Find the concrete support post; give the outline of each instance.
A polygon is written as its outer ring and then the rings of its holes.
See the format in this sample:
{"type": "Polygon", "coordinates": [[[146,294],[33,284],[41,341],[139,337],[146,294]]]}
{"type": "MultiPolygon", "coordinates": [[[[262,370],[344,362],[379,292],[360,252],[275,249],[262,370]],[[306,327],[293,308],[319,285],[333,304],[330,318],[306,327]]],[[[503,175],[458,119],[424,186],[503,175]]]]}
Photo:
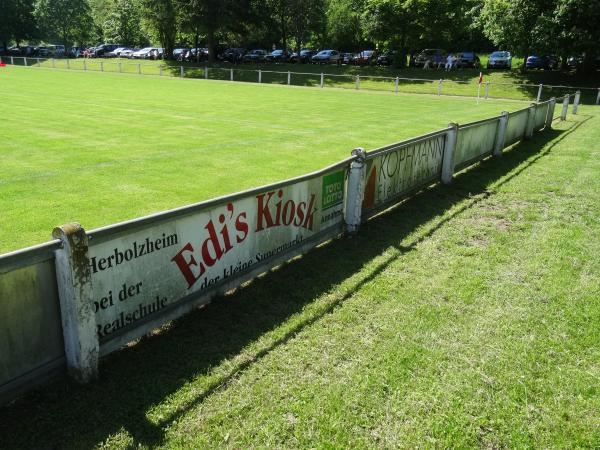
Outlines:
{"type": "Polygon", "coordinates": [[[529,108],[528,115],[527,125],[526,126],[524,139],[530,139],[533,135],[534,125],[535,123],[536,105],[535,103],[532,103],[529,108]]]}
{"type": "Polygon", "coordinates": [[[24,66],[25,66],[29,65],[27,63],[27,59],[25,56],[24,61],[24,66]]]}
{"type": "Polygon", "coordinates": [[[204,78],[207,79],[208,79],[209,75],[209,71],[208,66],[205,66],[204,74],[204,78]]]}
{"type": "Polygon", "coordinates": [[[366,153],[364,149],[357,148],[352,151],[352,155],[356,157],[351,164],[349,172],[347,188],[346,202],[344,210],[344,216],[346,231],[347,235],[355,235],[358,231],[361,223],[362,207],[364,192],[364,186],[366,167],[365,161],[366,153]]]}
{"type": "Polygon", "coordinates": [[[83,60],[83,66],[85,72],[87,69],[87,63],[85,57],[83,60]]]}
{"type": "MultiPolygon", "coordinates": [[[[13,65],[14,65],[14,58],[12,55],[10,58],[10,64],[13,65]]],[[[598,97],[600,100],[600,87],[599,90],[599,97],[598,97]]]]}
{"type": "MultiPolygon", "coordinates": [[[[596,101],[596,105],[600,105],[600,88],[598,88],[598,92],[596,101]]],[[[11,58],[11,65],[12,63],[12,56],[11,58]]]]}
{"type": "Polygon", "coordinates": [[[396,77],[395,82],[395,93],[398,94],[399,90],[399,77],[396,77]]]}
{"type": "Polygon", "coordinates": [[[180,77],[183,78],[185,74],[184,71],[184,67],[182,66],[180,66],[180,77]]]}
{"type": "Polygon", "coordinates": [[[550,130],[552,126],[552,123],[554,118],[554,114],[556,103],[556,99],[557,98],[553,97],[550,100],[549,107],[546,119],[545,129],[550,130]]]}
{"type": "Polygon", "coordinates": [[[122,64],[120,61],[118,64],[118,72],[121,73],[122,73],[122,64]]]}
{"type": "Polygon", "coordinates": [[[320,78],[320,87],[323,88],[324,86],[324,73],[321,73],[320,78]]]}
{"type": "Polygon", "coordinates": [[[72,223],[55,228],[52,234],[55,239],[60,239],[63,247],[55,252],[56,273],[66,357],[68,373],[80,383],[88,382],[97,376],[99,353],[99,344],[96,332],[96,323],[92,299],[91,273],[88,248],[88,238],[83,228],[78,223],[72,223]]]}
{"type": "Polygon", "coordinates": [[[142,73],[141,66],[142,65],[138,63],[137,66],[138,70],[138,74],[141,75],[142,73]]]}
{"type": "Polygon", "coordinates": [[[70,61],[68,58],[66,61],[67,65],[67,69],[70,69],[70,61]]]}
{"type": "Polygon", "coordinates": [[[355,89],[358,90],[360,89],[360,75],[356,75],[355,85],[355,89]]]}
{"type": "Polygon", "coordinates": [[[163,74],[163,68],[161,65],[159,68],[159,76],[161,76],[162,78],[163,74]]]}
{"type": "Polygon", "coordinates": [[[52,68],[55,69],[56,67],[55,60],[53,57],[51,60],[52,68]]]}
{"type": "Polygon", "coordinates": [[[489,92],[490,82],[486,82],[485,87],[485,93],[484,98],[487,100],[489,97],[489,92]]]}
{"type": "Polygon", "coordinates": [[[535,100],[539,103],[541,99],[543,88],[543,84],[539,84],[537,98],[537,100],[535,100]]]}
{"type": "Polygon", "coordinates": [[[561,119],[562,121],[566,120],[567,115],[568,111],[569,101],[570,96],[568,94],[564,96],[563,100],[563,104],[561,114],[561,119]]]}
{"type": "Polygon", "coordinates": [[[230,81],[233,82],[234,80],[234,73],[233,68],[230,68],[230,81]]]}
{"type": "Polygon", "coordinates": [[[258,71],[258,83],[262,83],[262,71],[260,68],[258,71]]]}
{"type": "Polygon", "coordinates": [[[291,85],[291,73],[292,72],[288,71],[287,76],[287,84],[288,86],[291,85]]]}
{"type": "Polygon", "coordinates": [[[575,96],[573,107],[572,109],[572,113],[575,115],[577,114],[578,108],[580,101],[580,97],[581,93],[580,91],[576,91],[575,96]]]}
{"type": "Polygon", "coordinates": [[[443,81],[441,78],[438,82],[438,84],[437,95],[440,96],[442,92],[442,89],[443,81]]]}
{"type": "Polygon", "coordinates": [[[493,156],[497,157],[501,157],[505,146],[505,141],[506,131],[508,123],[509,117],[509,112],[503,111],[501,114],[498,125],[494,145],[493,156]]]}
{"type": "Polygon", "coordinates": [[[102,60],[100,63],[100,68],[103,73],[104,69],[104,68],[102,60]]]}
{"type": "Polygon", "coordinates": [[[458,134],[458,124],[454,123],[450,123],[447,130],[446,138],[444,148],[444,152],[442,164],[442,171],[441,180],[443,184],[448,185],[452,182],[454,171],[454,154],[456,146],[458,134]]]}
{"type": "Polygon", "coordinates": [[[37,66],[40,67],[41,67],[41,65],[40,58],[36,58],[37,66]]]}

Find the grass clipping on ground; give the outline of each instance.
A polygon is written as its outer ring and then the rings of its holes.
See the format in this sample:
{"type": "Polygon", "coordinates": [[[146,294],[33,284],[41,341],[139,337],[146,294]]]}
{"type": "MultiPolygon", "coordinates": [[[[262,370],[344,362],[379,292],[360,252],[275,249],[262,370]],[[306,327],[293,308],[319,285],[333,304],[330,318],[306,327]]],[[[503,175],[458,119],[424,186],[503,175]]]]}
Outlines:
{"type": "Polygon", "coordinates": [[[600,112],[585,106],[579,114],[505,153],[502,159],[489,160],[457,177],[451,187],[438,186],[420,194],[394,210],[367,223],[355,239],[335,241],[199,311],[190,314],[156,335],[103,361],[100,380],[84,388],[62,381],[4,410],[0,428],[6,447],[63,447],[292,448],[398,448],[419,446],[445,448],[557,448],[596,447],[600,441],[600,396],[598,392],[600,349],[600,222],[600,112]]]}

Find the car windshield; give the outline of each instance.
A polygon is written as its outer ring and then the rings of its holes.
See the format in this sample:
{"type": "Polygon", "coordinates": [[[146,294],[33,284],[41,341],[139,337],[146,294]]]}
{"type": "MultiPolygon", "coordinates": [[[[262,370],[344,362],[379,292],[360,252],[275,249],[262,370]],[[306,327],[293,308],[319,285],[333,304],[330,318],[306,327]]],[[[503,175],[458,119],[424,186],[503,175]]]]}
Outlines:
{"type": "Polygon", "coordinates": [[[272,52],[272,55],[278,55],[283,53],[283,50],[276,50],[272,52]]]}
{"type": "Polygon", "coordinates": [[[373,53],[373,51],[367,50],[368,51],[363,51],[362,54],[364,56],[371,56],[373,53]]]}
{"type": "Polygon", "coordinates": [[[322,56],[328,55],[332,52],[329,50],[325,50],[320,52],[319,51],[319,55],[324,55],[322,56]]]}
{"type": "Polygon", "coordinates": [[[138,51],[141,52],[147,52],[151,50],[153,50],[153,48],[144,48],[138,51]]]}
{"type": "Polygon", "coordinates": [[[493,52],[491,55],[491,57],[501,58],[505,58],[509,56],[509,53],[507,52],[493,52]]]}

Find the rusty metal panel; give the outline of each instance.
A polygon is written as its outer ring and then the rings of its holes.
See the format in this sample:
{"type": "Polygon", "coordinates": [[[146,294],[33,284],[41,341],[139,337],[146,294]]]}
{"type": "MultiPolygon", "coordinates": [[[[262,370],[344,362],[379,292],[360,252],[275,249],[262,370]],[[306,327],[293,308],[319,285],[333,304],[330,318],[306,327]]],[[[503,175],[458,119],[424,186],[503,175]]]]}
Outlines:
{"type": "Polygon", "coordinates": [[[524,109],[510,114],[506,131],[505,146],[511,145],[523,139],[525,132],[527,124],[528,118],[528,109],[524,109]]]}
{"type": "Polygon", "coordinates": [[[53,258],[0,274],[0,306],[2,310],[2,320],[0,324],[0,399],[8,398],[16,392],[32,386],[45,379],[49,373],[64,370],[64,355],[62,329],[53,258]]]}
{"type": "Polygon", "coordinates": [[[165,319],[180,315],[186,309],[181,307],[182,303],[210,297],[216,292],[234,287],[249,277],[266,271],[273,266],[339,234],[342,230],[346,169],[335,168],[299,181],[272,186],[240,196],[225,197],[202,208],[194,208],[192,213],[167,216],[151,221],[141,221],[138,227],[128,223],[124,233],[118,226],[112,229],[112,238],[104,232],[101,240],[95,242],[94,232],[90,233],[90,264],[92,279],[93,304],[102,354],[113,350],[125,341],[144,334],[165,319]]]}
{"type": "Polygon", "coordinates": [[[363,215],[365,219],[380,211],[414,191],[427,186],[440,179],[446,136],[446,130],[434,134],[425,139],[415,140],[396,144],[368,154],[367,161],[364,202],[363,203],[363,215]]]}
{"type": "Polygon", "coordinates": [[[456,147],[454,156],[455,170],[459,170],[472,164],[492,154],[496,137],[499,119],[488,121],[471,125],[466,125],[459,128],[456,147]]]}

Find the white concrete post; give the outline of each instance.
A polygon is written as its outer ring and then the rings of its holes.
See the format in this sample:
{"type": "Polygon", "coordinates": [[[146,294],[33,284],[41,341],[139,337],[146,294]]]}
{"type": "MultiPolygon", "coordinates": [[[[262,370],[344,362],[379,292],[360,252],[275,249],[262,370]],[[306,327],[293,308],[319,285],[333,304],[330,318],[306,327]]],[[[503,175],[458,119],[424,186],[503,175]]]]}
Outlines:
{"type": "Polygon", "coordinates": [[[539,84],[537,98],[536,102],[537,101],[539,103],[541,99],[543,87],[543,84],[539,84]]]}
{"type": "Polygon", "coordinates": [[[489,90],[490,82],[488,82],[490,81],[486,82],[485,89],[485,99],[487,100],[489,97],[489,90]]]}
{"type": "Polygon", "coordinates": [[[398,94],[399,90],[399,77],[396,77],[395,82],[395,93],[398,94]]]}
{"type": "Polygon", "coordinates": [[[163,67],[161,66],[159,66],[159,76],[161,76],[162,78],[163,74],[163,67]]]}
{"type": "Polygon", "coordinates": [[[346,232],[349,235],[354,235],[358,232],[361,222],[362,206],[364,195],[364,186],[366,167],[365,163],[366,153],[364,149],[357,148],[352,151],[352,155],[356,158],[351,164],[348,177],[346,201],[344,213],[346,232]]]}
{"type": "Polygon", "coordinates": [[[551,129],[553,120],[554,118],[554,114],[556,103],[556,99],[557,98],[553,97],[550,100],[549,107],[546,119],[545,129],[551,129]]]}
{"type": "MultiPolygon", "coordinates": [[[[14,57],[12,56],[11,55],[10,60],[11,65],[14,65],[14,57]]],[[[599,90],[599,97],[598,97],[600,100],[600,87],[599,90]]]]}
{"type": "Polygon", "coordinates": [[[70,69],[70,60],[68,59],[66,60],[67,64],[67,69],[70,69]]]}
{"type": "Polygon", "coordinates": [[[66,357],[68,373],[80,383],[88,382],[97,376],[99,352],[99,343],[96,331],[96,321],[93,309],[91,275],[88,247],[88,238],[83,228],[78,223],[72,223],[53,229],[53,238],[61,240],[62,246],[55,254],[56,273],[66,357]]]}
{"type": "Polygon", "coordinates": [[[38,67],[41,67],[40,58],[36,58],[36,60],[38,67]]]}
{"type": "Polygon", "coordinates": [[[530,139],[533,135],[533,131],[535,122],[536,108],[536,104],[532,103],[529,108],[528,115],[527,125],[526,126],[524,139],[530,139]]]}
{"type": "Polygon", "coordinates": [[[120,61],[118,64],[118,72],[121,73],[122,73],[122,64],[120,61]]]}
{"type": "Polygon", "coordinates": [[[441,95],[442,89],[443,80],[441,78],[438,83],[438,87],[437,94],[439,96],[441,95]]]}
{"type": "Polygon", "coordinates": [[[182,66],[180,66],[180,77],[183,78],[184,76],[184,67],[182,66]]]}
{"type": "Polygon", "coordinates": [[[25,66],[29,65],[27,63],[27,59],[25,56],[24,61],[24,66],[25,66]]]}
{"type": "Polygon", "coordinates": [[[564,96],[562,109],[561,114],[561,119],[562,121],[566,120],[567,114],[568,113],[569,99],[570,96],[568,94],[564,96]]]}
{"type": "Polygon", "coordinates": [[[230,81],[233,82],[234,80],[234,73],[233,68],[230,68],[230,81]]]}
{"type": "Polygon", "coordinates": [[[287,85],[290,85],[291,83],[291,73],[292,72],[288,71],[287,76],[287,85]]]}
{"type": "Polygon", "coordinates": [[[321,73],[320,78],[320,87],[323,88],[324,86],[324,73],[321,73]]]}
{"type": "Polygon", "coordinates": [[[572,113],[575,115],[577,114],[578,108],[580,101],[580,97],[581,93],[580,91],[576,91],[575,96],[573,107],[572,109],[572,113]]]}
{"type": "Polygon", "coordinates": [[[87,65],[86,60],[84,57],[83,63],[84,71],[87,70],[87,65]]]}
{"type": "Polygon", "coordinates": [[[360,88],[360,75],[356,75],[355,88],[357,90],[361,89],[360,88]]]}
{"type": "MultiPolygon", "coordinates": [[[[600,105],[600,88],[598,88],[598,93],[596,101],[596,105],[600,105]]],[[[11,58],[11,65],[12,63],[12,56],[11,58]]]]}
{"type": "Polygon", "coordinates": [[[208,69],[209,71],[208,66],[205,66],[204,77],[206,79],[208,79],[209,74],[208,69]]]}
{"type": "Polygon", "coordinates": [[[458,124],[454,123],[450,123],[447,130],[446,138],[444,148],[444,152],[442,164],[442,171],[441,180],[443,184],[447,185],[451,184],[453,177],[455,167],[454,162],[454,154],[456,146],[458,134],[458,124]]]}
{"type": "Polygon", "coordinates": [[[104,70],[103,61],[100,62],[100,66],[102,73],[104,70]]]}
{"type": "Polygon", "coordinates": [[[262,83],[262,71],[260,68],[258,71],[258,83],[262,83]]]}
{"type": "Polygon", "coordinates": [[[138,69],[138,73],[140,76],[142,72],[141,69],[141,64],[139,63],[137,65],[138,69]]]}
{"type": "Polygon", "coordinates": [[[56,68],[55,62],[55,60],[53,57],[51,60],[53,70],[54,69],[56,68]]]}
{"type": "Polygon", "coordinates": [[[509,117],[509,112],[503,111],[501,114],[497,128],[494,146],[493,156],[497,157],[501,157],[505,146],[505,141],[506,131],[508,123],[509,117]]]}

